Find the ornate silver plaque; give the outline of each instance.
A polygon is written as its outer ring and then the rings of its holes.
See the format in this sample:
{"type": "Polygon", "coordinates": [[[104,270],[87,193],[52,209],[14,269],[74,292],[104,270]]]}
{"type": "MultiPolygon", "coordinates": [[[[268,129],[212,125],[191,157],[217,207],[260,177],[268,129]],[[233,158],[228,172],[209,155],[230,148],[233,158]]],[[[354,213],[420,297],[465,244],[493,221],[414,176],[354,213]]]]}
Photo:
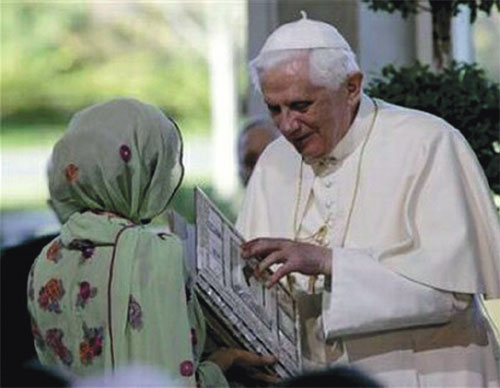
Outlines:
{"type": "Polygon", "coordinates": [[[196,251],[197,291],[205,310],[209,310],[207,314],[208,325],[218,332],[219,336],[226,337],[226,346],[233,346],[237,344],[253,352],[276,355],[278,359],[275,370],[281,378],[299,373],[301,368],[300,336],[297,304],[287,289],[280,284],[269,289],[251,275],[252,271],[248,263],[240,258],[240,246],[243,240],[236,230],[198,186],[195,190],[196,218],[196,251]]]}

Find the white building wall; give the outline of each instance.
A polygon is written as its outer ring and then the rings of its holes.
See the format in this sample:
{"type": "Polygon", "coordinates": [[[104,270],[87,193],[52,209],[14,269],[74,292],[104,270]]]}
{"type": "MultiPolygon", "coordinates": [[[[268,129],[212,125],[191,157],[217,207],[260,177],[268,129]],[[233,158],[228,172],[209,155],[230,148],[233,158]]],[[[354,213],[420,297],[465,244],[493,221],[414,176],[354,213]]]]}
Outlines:
{"type": "Polygon", "coordinates": [[[381,11],[375,12],[369,9],[367,4],[360,2],[358,17],[359,44],[358,55],[358,61],[365,75],[365,87],[373,77],[379,75],[382,68],[388,64],[392,64],[396,66],[408,65],[416,61],[415,29],[415,19],[413,15],[404,20],[399,12],[391,14],[381,11]]]}

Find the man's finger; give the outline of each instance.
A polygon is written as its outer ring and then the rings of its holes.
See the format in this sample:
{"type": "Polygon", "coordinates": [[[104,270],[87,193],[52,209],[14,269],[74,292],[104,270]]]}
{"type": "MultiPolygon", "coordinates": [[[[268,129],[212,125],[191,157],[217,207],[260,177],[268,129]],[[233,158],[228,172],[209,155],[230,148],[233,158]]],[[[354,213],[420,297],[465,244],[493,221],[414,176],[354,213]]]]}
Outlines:
{"type": "Polygon", "coordinates": [[[285,264],[280,267],[273,274],[266,283],[266,288],[270,288],[276,284],[282,278],[294,270],[291,267],[286,264],[285,264]]]}
{"type": "Polygon", "coordinates": [[[289,240],[284,239],[262,238],[257,238],[259,239],[252,240],[246,243],[242,244],[241,248],[242,250],[241,254],[243,259],[246,259],[254,256],[258,256],[262,255],[266,256],[271,253],[277,250],[282,249],[283,245],[289,240]]]}
{"type": "Polygon", "coordinates": [[[265,256],[274,251],[280,248],[281,243],[281,239],[261,238],[257,238],[259,239],[252,240],[246,243],[242,244],[241,248],[242,250],[242,258],[249,258],[254,256],[258,256],[262,255],[265,256]]]}
{"type": "Polygon", "coordinates": [[[272,265],[278,263],[282,263],[286,261],[286,259],[283,255],[283,251],[277,250],[279,251],[275,251],[267,256],[263,261],[261,261],[257,268],[259,275],[272,265]]]}

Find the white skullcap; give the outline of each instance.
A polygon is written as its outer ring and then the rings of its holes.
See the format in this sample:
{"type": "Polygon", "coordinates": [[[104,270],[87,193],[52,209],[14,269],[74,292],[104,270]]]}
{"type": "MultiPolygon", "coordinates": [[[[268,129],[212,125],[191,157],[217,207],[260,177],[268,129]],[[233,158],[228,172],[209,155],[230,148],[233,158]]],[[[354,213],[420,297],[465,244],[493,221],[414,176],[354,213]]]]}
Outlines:
{"type": "Polygon", "coordinates": [[[302,17],[300,20],[282,25],[275,30],[271,34],[267,39],[259,54],[260,55],[268,52],[280,50],[307,49],[325,48],[332,49],[343,49],[348,51],[352,51],[348,43],[338,31],[335,27],[327,23],[309,19],[304,11],[301,11],[302,17]]]}

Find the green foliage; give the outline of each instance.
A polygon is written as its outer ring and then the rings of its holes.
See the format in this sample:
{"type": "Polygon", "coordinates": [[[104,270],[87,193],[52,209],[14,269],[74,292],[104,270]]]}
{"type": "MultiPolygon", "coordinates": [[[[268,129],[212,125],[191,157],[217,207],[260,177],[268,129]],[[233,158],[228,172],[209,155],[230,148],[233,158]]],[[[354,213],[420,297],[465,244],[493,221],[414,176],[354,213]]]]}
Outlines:
{"type": "Polygon", "coordinates": [[[363,0],[363,2],[368,3],[369,10],[378,11],[383,11],[393,13],[396,11],[401,12],[403,18],[407,18],[411,14],[416,14],[418,11],[417,2],[413,0],[390,1],[386,0],[363,0]]]}
{"type": "Polygon", "coordinates": [[[10,2],[1,4],[1,105],[2,123],[33,124],[66,123],[72,113],[88,105],[117,96],[130,96],[156,104],[176,119],[189,127],[206,128],[210,118],[208,66],[204,58],[183,42],[165,20],[165,15],[169,10],[168,5],[118,2],[109,4],[77,3],[10,2]]]}
{"type": "Polygon", "coordinates": [[[63,125],[1,125],[1,143],[0,147],[1,151],[8,151],[13,152],[20,151],[24,151],[35,148],[42,148],[51,149],[64,132],[65,128],[63,125]]]}
{"type": "Polygon", "coordinates": [[[441,117],[460,130],[475,152],[486,174],[490,186],[496,194],[500,194],[500,151],[499,146],[500,92],[499,85],[488,80],[481,69],[475,64],[458,63],[452,62],[451,67],[438,74],[434,74],[427,65],[417,63],[413,66],[396,69],[392,64],[382,69],[382,77],[376,79],[368,85],[366,92],[370,95],[395,104],[428,112],[441,117]]]}
{"type": "Polygon", "coordinates": [[[473,24],[477,17],[478,10],[484,12],[489,15],[494,5],[495,5],[498,11],[500,11],[500,0],[429,0],[430,8],[426,8],[422,3],[416,0],[363,0],[363,2],[368,3],[369,8],[374,11],[383,11],[391,13],[400,12],[403,18],[407,18],[410,14],[415,14],[422,10],[436,12],[442,8],[446,8],[450,10],[452,15],[455,16],[460,12],[460,6],[468,6],[470,10],[470,22],[473,24]]]}

